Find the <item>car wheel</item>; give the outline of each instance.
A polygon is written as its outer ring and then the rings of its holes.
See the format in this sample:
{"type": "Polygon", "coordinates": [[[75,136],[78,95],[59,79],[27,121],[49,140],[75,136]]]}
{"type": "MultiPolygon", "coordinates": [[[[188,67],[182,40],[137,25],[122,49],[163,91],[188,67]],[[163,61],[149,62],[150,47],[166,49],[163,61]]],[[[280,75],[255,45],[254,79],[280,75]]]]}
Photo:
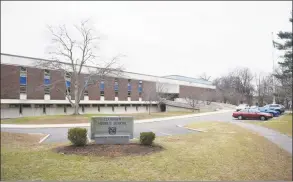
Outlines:
{"type": "Polygon", "coordinates": [[[263,121],[267,119],[266,118],[265,116],[261,116],[260,119],[261,120],[263,121]]]}
{"type": "Polygon", "coordinates": [[[239,117],[238,115],[238,119],[241,120],[244,118],[240,115],[239,117]]]}

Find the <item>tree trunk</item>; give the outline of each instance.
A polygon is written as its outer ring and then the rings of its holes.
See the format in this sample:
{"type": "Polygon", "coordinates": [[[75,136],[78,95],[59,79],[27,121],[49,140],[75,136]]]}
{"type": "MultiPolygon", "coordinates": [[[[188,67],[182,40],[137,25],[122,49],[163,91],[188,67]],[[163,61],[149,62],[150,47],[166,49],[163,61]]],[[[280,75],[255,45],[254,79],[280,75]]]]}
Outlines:
{"type": "Polygon", "coordinates": [[[74,92],[75,98],[74,111],[73,115],[78,115],[79,114],[78,110],[79,112],[79,99],[78,84],[78,78],[76,78],[75,84],[75,88],[74,92]]]}

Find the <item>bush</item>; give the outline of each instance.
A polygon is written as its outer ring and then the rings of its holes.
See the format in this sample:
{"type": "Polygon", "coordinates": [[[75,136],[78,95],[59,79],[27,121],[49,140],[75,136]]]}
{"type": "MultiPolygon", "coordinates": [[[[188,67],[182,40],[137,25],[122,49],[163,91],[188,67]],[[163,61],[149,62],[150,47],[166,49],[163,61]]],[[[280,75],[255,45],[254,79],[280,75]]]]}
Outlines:
{"type": "Polygon", "coordinates": [[[83,128],[72,128],[68,130],[68,139],[70,140],[73,145],[78,146],[83,146],[87,144],[87,129],[83,128]]]}
{"type": "Polygon", "coordinates": [[[140,143],[143,145],[152,145],[153,141],[154,141],[156,136],[155,137],[155,133],[151,132],[141,132],[140,135],[140,143]]]}

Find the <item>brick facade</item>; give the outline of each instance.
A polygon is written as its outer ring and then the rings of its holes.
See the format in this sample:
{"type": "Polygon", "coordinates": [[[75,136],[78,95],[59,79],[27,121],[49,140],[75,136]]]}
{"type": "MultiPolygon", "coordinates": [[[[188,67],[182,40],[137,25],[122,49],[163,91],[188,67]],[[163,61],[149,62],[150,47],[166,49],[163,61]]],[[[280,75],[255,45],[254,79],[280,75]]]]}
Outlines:
{"type": "Polygon", "coordinates": [[[139,100],[138,85],[139,81],[137,80],[131,80],[131,101],[138,101],[139,100]]]}
{"type": "Polygon", "coordinates": [[[143,89],[142,96],[142,100],[149,100],[149,98],[150,96],[155,94],[156,90],[156,84],[155,82],[143,81],[142,82],[142,91],[143,89]]]}
{"type": "Polygon", "coordinates": [[[44,99],[44,86],[43,88],[44,80],[44,70],[39,69],[35,68],[32,68],[28,67],[27,70],[27,99],[36,99],[40,100],[44,99]]]}
{"type": "Polygon", "coordinates": [[[119,90],[118,95],[119,101],[127,101],[128,95],[128,86],[127,88],[128,83],[128,79],[119,78],[118,81],[119,86],[119,90]]]}
{"type": "Polygon", "coordinates": [[[20,71],[18,66],[9,65],[1,64],[1,99],[19,99],[20,83],[20,71]]]}
{"type": "Polygon", "coordinates": [[[105,94],[105,100],[113,100],[115,99],[114,84],[114,78],[112,77],[106,77],[105,80],[105,91],[104,96],[105,94]]]}
{"type": "Polygon", "coordinates": [[[62,73],[58,71],[52,70],[51,69],[50,74],[51,82],[52,84],[50,92],[51,100],[63,100],[65,99],[65,95],[64,94],[66,90],[65,87],[65,81],[62,73]],[[57,90],[60,89],[61,91],[57,90]]]}

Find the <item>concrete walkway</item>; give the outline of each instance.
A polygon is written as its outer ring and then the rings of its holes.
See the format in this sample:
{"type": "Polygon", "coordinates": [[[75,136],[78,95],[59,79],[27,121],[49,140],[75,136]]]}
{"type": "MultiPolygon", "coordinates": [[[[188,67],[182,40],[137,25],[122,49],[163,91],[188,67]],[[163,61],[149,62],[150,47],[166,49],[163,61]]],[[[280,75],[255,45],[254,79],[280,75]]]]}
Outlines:
{"type": "MultiPolygon", "coordinates": [[[[78,123],[74,124],[1,124],[1,128],[58,128],[77,127],[89,127],[90,125],[90,123],[78,123]]],[[[233,110],[222,110],[218,111],[202,113],[190,114],[186,115],[169,117],[159,118],[148,119],[140,120],[134,120],[134,123],[147,123],[163,121],[170,120],[188,118],[197,117],[209,115],[224,113],[230,112],[233,110]]]]}
{"type": "Polygon", "coordinates": [[[292,156],[292,138],[286,135],[280,133],[274,130],[260,126],[252,124],[240,122],[231,122],[238,125],[244,128],[246,128],[257,133],[262,136],[266,138],[272,142],[276,144],[281,148],[285,150],[291,154],[292,156]]]}

